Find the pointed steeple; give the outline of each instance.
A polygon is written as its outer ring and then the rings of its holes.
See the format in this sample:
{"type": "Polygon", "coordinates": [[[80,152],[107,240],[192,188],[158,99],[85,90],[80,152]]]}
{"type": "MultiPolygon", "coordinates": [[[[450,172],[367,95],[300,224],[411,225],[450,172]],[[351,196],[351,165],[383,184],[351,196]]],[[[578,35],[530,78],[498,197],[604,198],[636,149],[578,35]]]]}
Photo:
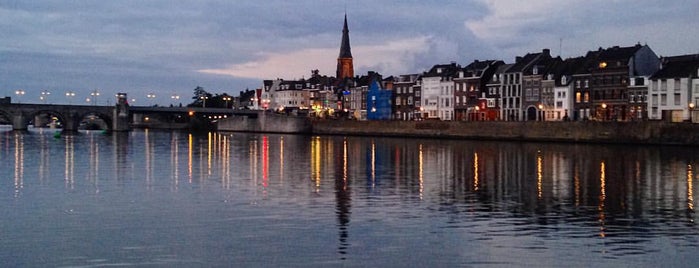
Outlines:
{"type": "Polygon", "coordinates": [[[350,43],[349,37],[349,33],[347,20],[347,16],[345,13],[344,22],[343,32],[340,51],[339,56],[339,58],[352,58],[350,43]]]}
{"type": "Polygon", "coordinates": [[[343,32],[340,51],[339,56],[337,60],[337,65],[336,76],[338,80],[350,79],[354,77],[353,58],[351,52],[348,27],[347,20],[347,15],[345,12],[343,32]]]}

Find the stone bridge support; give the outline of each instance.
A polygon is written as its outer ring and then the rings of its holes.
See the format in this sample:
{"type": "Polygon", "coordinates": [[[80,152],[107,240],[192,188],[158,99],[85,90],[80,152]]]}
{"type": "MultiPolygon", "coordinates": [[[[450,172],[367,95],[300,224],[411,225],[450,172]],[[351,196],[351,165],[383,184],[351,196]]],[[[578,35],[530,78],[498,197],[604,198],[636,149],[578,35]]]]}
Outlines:
{"type": "Polygon", "coordinates": [[[12,121],[13,130],[27,130],[28,128],[28,124],[26,118],[26,116],[21,112],[18,113],[13,115],[11,119],[12,121]]]}

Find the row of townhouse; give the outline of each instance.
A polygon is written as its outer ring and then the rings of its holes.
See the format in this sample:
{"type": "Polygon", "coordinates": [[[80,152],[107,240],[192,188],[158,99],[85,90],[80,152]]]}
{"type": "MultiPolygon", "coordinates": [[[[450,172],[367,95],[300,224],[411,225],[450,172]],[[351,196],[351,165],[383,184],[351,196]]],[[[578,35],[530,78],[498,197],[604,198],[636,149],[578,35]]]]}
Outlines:
{"type": "Polygon", "coordinates": [[[374,72],[340,81],[332,77],[320,76],[316,69],[310,79],[292,80],[266,80],[252,108],[281,110],[294,109],[308,109],[310,113],[319,116],[342,116],[361,119],[421,120],[426,119],[468,121],[552,121],[579,120],[620,121],[655,120],[682,121],[693,119],[694,107],[699,101],[699,55],[691,55],[659,58],[649,46],[637,44],[629,47],[611,47],[587,52],[585,56],[563,59],[551,56],[549,49],[515,58],[515,62],[508,64],[501,60],[474,61],[463,67],[455,62],[435,65],[429,70],[420,74],[406,74],[385,78],[374,72]]]}

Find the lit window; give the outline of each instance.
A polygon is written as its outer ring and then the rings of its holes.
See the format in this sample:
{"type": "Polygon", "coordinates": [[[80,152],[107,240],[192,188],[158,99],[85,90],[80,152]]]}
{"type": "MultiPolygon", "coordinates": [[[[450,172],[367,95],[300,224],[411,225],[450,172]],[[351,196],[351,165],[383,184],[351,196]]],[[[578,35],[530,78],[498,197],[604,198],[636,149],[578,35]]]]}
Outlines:
{"type": "Polygon", "coordinates": [[[600,62],[599,64],[599,68],[603,69],[607,67],[607,63],[605,62],[600,62]]]}

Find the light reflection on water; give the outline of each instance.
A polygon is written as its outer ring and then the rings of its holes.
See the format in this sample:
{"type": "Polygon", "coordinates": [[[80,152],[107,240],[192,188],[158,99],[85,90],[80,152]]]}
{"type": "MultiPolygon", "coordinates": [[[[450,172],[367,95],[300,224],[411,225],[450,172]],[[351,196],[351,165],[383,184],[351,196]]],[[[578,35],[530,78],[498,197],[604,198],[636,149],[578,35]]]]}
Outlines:
{"type": "Polygon", "coordinates": [[[690,266],[697,261],[699,236],[694,209],[695,168],[698,154],[691,148],[483,142],[377,138],[214,133],[198,134],[146,130],[106,135],[96,131],[54,138],[52,131],[37,129],[26,133],[0,132],[0,202],[4,203],[0,220],[0,266],[95,266],[118,265],[239,266],[318,266],[339,265],[362,266],[469,266],[473,265],[568,266],[690,266]]]}

